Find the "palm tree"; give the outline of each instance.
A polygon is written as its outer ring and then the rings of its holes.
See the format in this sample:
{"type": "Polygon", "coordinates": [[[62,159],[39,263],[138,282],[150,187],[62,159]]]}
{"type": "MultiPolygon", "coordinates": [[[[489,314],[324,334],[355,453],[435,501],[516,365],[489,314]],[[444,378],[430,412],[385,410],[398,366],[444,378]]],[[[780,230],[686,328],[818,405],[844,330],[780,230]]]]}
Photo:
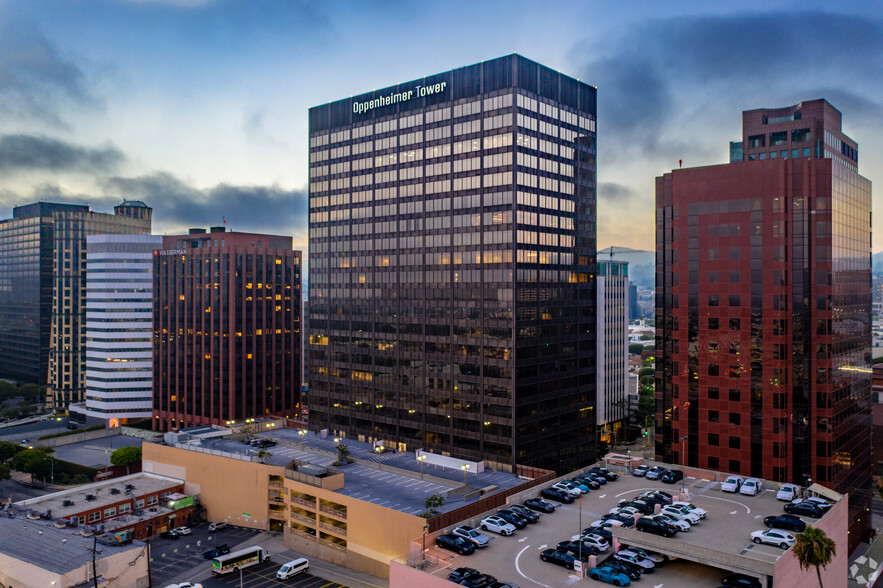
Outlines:
{"type": "Polygon", "coordinates": [[[263,448],[261,448],[256,454],[261,463],[265,463],[265,460],[272,456],[273,454],[267,450],[263,448]]]}
{"type": "Polygon", "coordinates": [[[811,566],[815,567],[817,574],[820,588],[823,588],[819,566],[824,568],[831,562],[836,553],[836,543],[826,535],[823,530],[813,527],[807,527],[805,531],[796,535],[793,550],[799,562],[801,569],[807,569],[811,566]]]}

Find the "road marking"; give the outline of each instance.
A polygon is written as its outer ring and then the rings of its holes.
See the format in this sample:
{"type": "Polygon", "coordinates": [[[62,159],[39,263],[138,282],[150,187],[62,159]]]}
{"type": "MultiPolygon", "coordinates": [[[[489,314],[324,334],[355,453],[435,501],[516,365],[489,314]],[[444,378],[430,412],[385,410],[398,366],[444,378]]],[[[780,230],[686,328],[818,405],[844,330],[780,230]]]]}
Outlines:
{"type": "Polygon", "coordinates": [[[523,542],[527,540],[527,537],[523,537],[519,539],[518,538],[518,542],[523,542]]]}
{"type": "Polygon", "coordinates": [[[598,497],[599,499],[604,498],[605,498],[607,494],[606,493],[599,496],[598,497]]]}
{"type": "Polygon", "coordinates": [[[850,570],[850,575],[854,577],[858,571],[859,568],[857,564],[854,563],[851,567],[850,570]]]}
{"type": "Polygon", "coordinates": [[[520,568],[519,559],[526,550],[530,548],[530,545],[526,545],[516,556],[515,560],[515,564],[516,570],[518,574],[527,580],[545,588],[552,588],[552,587],[542,583],[536,581],[524,574],[520,568]]]}
{"type": "Polygon", "coordinates": [[[538,547],[539,550],[543,550],[547,548],[549,546],[546,544],[544,544],[538,547]]]}
{"type": "Polygon", "coordinates": [[[861,555],[863,556],[858,557],[855,561],[856,564],[863,565],[867,560],[866,556],[865,555],[861,555]]]}
{"type": "Polygon", "coordinates": [[[736,510],[732,511],[731,510],[730,514],[733,515],[737,514],[739,512],[736,510]]]}

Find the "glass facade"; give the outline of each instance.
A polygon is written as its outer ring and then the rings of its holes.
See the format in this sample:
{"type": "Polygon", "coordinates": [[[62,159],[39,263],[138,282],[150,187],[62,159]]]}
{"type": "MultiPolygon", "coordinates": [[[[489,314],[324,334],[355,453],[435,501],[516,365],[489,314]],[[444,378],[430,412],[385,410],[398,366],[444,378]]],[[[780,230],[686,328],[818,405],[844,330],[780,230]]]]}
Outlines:
{"type": "Polygon", "coordinates": [[[309,426],[413,449],[422,448],[470,459],[484,459],[509,470],[520,464],[563,470],[594,460],[595,342],[595,89],[519,56],[512,55],[310,109],[310,243],[309,426]]]}

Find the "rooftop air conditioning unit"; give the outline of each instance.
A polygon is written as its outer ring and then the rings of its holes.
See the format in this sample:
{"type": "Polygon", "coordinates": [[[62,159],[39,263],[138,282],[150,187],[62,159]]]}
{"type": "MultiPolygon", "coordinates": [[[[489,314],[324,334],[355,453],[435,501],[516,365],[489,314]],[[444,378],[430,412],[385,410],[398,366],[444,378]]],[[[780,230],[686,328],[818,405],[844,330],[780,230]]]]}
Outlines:
{"type": "Polygon", "coordinates": [[[114,495],[120,494],[122,492],[117,488],[111,488],[110,492],[114,495]]]}
{"type": "Polygon", "coordinates": [[[92,495],[90,494],[85,496],[86,501],[92,501],[96,500],[96,499],[95,495],[92,495]]]}

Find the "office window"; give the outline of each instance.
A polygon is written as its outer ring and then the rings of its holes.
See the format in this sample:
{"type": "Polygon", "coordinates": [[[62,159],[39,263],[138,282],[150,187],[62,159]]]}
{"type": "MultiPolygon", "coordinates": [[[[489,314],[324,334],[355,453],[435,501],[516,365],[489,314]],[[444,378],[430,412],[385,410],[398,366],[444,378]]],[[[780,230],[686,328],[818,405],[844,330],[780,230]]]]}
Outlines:
{"type": "Polygon", "coordinates": [[[740,413],[735,413],[731,412],[730,414],[729,412],[729,424],[734,425],[740,425],[741,423],[741,417],[740,413]]]}
{"type": "Polygon", "coordinates": [[[741,445],[741,438],[737,436],[730,436],[729,439],[729,448],[732,449],[740,449],[741,445]]]}
{"type": "Polygon", "coordinates": [[[741,279],[741,275],[740,271],[736,270],[734,270],[729,272],[729,283],[740,283],[741,279]]]}
{"type": "Polygon", "coordinates": [[[739,460],[731,460],[733,459],[729,460],[729,471],[733,472],[734,473],[740,473],[741,463],[739,460]]]}
{"type": "Polygon", "coordinates": [[[104,510],[104,517],[107,518],[112,517],[116,515],[117,511],[116,507],[110,507],[104,510]]]}
{"type": "Polygon", "coordinates": [[[720,422],[719,421],[719,412],[717,411],[708,411],[708,418],[709,422],[716,423],[720,422]]]}
{"type": "Polygon", "coordinates": [[[708,306],[719,306],[719,295],[715,294],[712,294],[708,295],[708,306]]]}
{"type": "Polygon", "coordinates": [[[719,272],[717,271],[709,271],[708,273],[708,277],[707,279],[708,283],[719,283],[719,272]]]}
{"type": "Polygon", "coordinates": [[[719,458],[716,456],[709,456],[708,459],[708,468],[712,470],[718,470],[719,468],[719,458]]]}
{"type": "Polygon", "coordinates": [[[737,331],[741,329],[741,323],[739,318],[730,318],[729,321],[729,330],[733,331],[737,331]]]}
{"type": "Polygon", "coordinates": [[[144,507],[145,506],[145,502],[143,498],[139,499],[136,499],[135,503],[135,507],[136,509],[140,509],[144,507]]]}
{"type": "Polygon", "coordinates": [[[719,434],[712,433],[708,433],[708,445],[713,446],[719,446],[719,434]]]}
{"type": "Polygon", "coordinates": [[[709,317],[708,320],[708,329],[713,330],[718,330],[719,328],[719,318],[715,317],[709,317]]]}
{"type": "Polygon", "coordinates": [[[733,307],[737,307],[741,305],[741,301],[740,296],[739,294],[730,294],[729,297],[729,306],[733,307]]]}
{"type": "Polygon", "coordinates": [[[748,137],[748,147],[752,149],[754,148],[765,147],[765,135],[754,135],[748,137]]]}
{"type": "Polygon", "coordinates": [[[741,398],[741,394],[739,389],[731,389],[733,388],[729,389],[729,400],[732,402],[740,402],[741,398]]]}
{"type": "Polygon", "coordinates": [[[788,143],[788,131],[780,131],[782,132],[770,133],[770,146],[776,146],[783,145],[788,143]]]}
{"type": "Polygon", "coordinates": [[[717,387],[709,387],[708,390],[708,398],[711,399],[719,399],[719,388],[717,387]]]}
{"type": "Polygon", "coordinates": [[[719,374],[719,365],[717,364],[708,364],[708,368],[707,368],[709,377],[710,376],[718,376],[719,374]]]}

